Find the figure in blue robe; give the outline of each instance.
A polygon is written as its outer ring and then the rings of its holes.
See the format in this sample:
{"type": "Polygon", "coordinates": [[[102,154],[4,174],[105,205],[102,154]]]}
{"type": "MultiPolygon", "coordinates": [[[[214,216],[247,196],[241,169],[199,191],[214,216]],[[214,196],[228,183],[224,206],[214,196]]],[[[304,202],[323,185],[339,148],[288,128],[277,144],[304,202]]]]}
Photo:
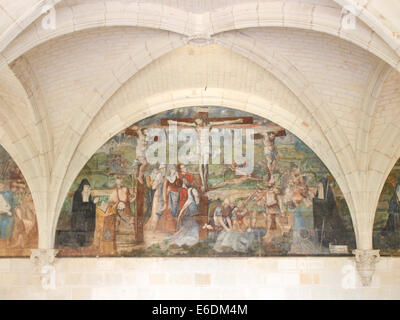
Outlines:
{"type": "Polygon", "coordinates": [[[14,194],[10,191],[7,190],[0,193],[0,194],[4,199],[7,203],[11,209],[7,212],[0,212],[0,239],[10,239],[12,236],[12,234],[14,226],[14,221],[15,219],[13,214],[14,206],[14,194]]]}

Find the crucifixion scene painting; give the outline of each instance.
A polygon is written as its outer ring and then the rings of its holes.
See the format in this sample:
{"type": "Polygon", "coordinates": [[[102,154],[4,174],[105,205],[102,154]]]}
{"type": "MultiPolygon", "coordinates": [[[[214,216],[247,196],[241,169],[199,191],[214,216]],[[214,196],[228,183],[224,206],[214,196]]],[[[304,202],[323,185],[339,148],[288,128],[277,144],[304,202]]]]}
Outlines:
{"type": "Polygon", "coordinates": [[[164,112],[138,122],[113,137],[94,154],[74,181],[66,198],[57,225],[55,245],[59,251],[58,256],[117,256],[154,257],[249,256],[346,255],[356,246],[350,214],[343,195],[331,174],[318,157],[303,142],[290,132],[269,120],[244,112],[221,107],[187,107],[164,112]]]}
{"type": "Polygon", "coordinates": [[[24,177],[19,168],[4,148],[0,146],[0,257],[29,257],[31,254],[31,249],[37,248],[38,244],[38,228],[32,195],[24,177]]]}

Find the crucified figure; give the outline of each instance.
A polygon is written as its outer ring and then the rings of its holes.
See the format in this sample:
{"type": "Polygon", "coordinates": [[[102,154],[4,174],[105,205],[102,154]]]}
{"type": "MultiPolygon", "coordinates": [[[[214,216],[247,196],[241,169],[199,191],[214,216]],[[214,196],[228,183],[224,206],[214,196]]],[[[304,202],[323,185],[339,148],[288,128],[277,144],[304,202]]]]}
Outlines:
{"type": "Polygon", "coordinates": [[[230,120],[220,121],[209,121],[207,113],[198,113],[194,118],[194,123],[182,121],[169,120],[167,124],[174,125],[181,125],[195,128],[197,135],[197,152],[200,156],[199,167],[199,171],[201,179],[202,185],[202,191],[207,193],[208,183],[208,174],[209,152],[209,146],[210,142],[209,139],[211,130],[214,126],[223,125],[238,124],[243,123],[243,119],[230,120]]]}
{"type": "Polygon", "coordinates": [[[275,171],[276,163],[279,159],[279,155],[275,143],[275,139],[279,136],[286,135],[286,133],[282,133],[282,129],[280,130],[277,128],[272,129],[272,128],[265,129],[265,127],[260,127],[257,131],[258,134],[262,135],[263,139],[264,147],[264,152],[267,164],[267,182],[271,180],[275,171]]]}

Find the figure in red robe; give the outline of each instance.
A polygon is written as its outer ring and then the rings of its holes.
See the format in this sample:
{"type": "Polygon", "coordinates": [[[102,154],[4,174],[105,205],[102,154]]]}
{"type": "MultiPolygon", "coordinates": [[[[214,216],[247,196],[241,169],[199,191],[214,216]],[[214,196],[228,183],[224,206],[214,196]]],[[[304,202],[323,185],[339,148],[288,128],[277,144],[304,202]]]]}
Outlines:
{"type": "MultiPolygon", "coordinates": [[[[197,187],[201,188],[201,184],[196,181],[194,175],[190,173],[188,173],[186,166],[183,164],[178,164],[178,175],[181,180],[182,181],[184,177],[188,181],[186,182],[197,187]]],[[[188,198],[188,189],[183,187],[181,189],[180,187],[179,206],[179,211],[182,209],[188,198]]]]}

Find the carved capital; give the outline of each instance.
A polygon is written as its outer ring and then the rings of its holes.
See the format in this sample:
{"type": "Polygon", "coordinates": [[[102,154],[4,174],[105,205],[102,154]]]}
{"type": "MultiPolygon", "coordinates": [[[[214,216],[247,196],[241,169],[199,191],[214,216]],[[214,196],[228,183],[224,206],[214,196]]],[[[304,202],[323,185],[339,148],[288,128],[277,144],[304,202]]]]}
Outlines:
{"type": "Polygon", "coordinates": [[[53,265],[55,260],[56,255],[59,251],[55,249],[32,249],[32,252],[30,258],[33,263],[36,267],[41,268],[44,266],[53,265]]]}
{"type": "Polygon", "coordinates": [[[359,274],[363,286],[370,286],[375,269],[375,265],[379,260],[380,256],[379,254],[379,250],[363,250],[357,249],[352,251],[355,256],[357,270],[359,274]]]}

